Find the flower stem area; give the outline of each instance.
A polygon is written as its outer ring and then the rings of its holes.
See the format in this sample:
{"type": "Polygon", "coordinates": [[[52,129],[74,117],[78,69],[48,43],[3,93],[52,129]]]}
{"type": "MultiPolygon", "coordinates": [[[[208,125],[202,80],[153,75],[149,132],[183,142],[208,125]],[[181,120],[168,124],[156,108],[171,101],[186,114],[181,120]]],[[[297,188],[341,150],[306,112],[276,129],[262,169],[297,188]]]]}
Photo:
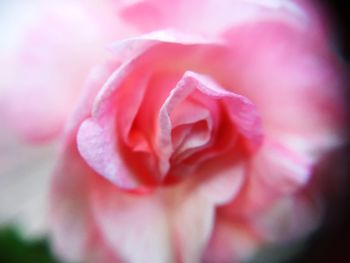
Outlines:
{"type": "Polygon", "coordinates": [[[25,262],[32,263],[59,263],[50,252],[47,240],[43,238],[32,240],[27,240],[23,239],[19,232],[15,228],[10,226],[0,228],[0,262],[13,263],[21,263],[25,262]]]}

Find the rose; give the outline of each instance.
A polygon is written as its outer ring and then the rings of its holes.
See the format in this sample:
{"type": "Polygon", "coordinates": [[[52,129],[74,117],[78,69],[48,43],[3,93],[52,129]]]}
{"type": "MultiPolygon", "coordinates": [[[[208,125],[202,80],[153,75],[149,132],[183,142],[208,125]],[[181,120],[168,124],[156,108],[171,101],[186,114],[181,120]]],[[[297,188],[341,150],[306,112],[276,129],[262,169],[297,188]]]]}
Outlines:
{"type": "Polygon", "coordinates": [[[1,17],[4,26],[0,42],[2,56],[0,62],[3,69],[1,77],[0,112],[1,121],[27,141],[43,142],[58,136],[61,132],[67,117],[73,109],[87,75],[93,66],[105,59],[105,48],[107,44],[116,38],[130,35],[131,30],[118,19],[115,15],[109,4],[104,1],[97,3],[93,1],[40,1],[29,2],[23,1],[8,1],[8,3],[2,3],[4,12],[1,17]]]}
{"type": "MultiPolygon", "coordinates": [[[[90,77],[74,113],[68,122],[60,160],[54,177],[51,221],[54,250],[67,260],[84,260],[94,262],[233,262],[245,259],[264,243],[291,240],[317,226],[319,208],[305,192],[314,167],[323,155],[338,142],[342,117],[339,87],[341,82],[339,65],[328,45],[326,32],[320,29],[321,24],[312,10],[288,1],[269,2],[281,5],[266,6],[253,1],[223,1],[222,7],[229,7],[226,12],[206,2],[189,1],[182,11],[171,9],[176,14],[160,27],[171,26],[176,30],[164,30],[117,42],[111,47],[114,59],[96,70],[90,77]],[[194,12],[194,7],[200,10],[210,10],[221,15],[213,19],[205,12],[194,12]],[[183,14],[195,14],[194,21],[184,20],[183,14]],[[213,26],[208,30],[196,21],[204,21],[213,26]],[[231,11],[242,15],[236,20],[231,11]]],[[[162,11],[161,1],[141,2],[136,7],[149,7],[148,3],[162,11]]],[[[122,9],[126,18],[140,9],[122,9]]]]}
{"type": "MultiPolygon", "coordinates": [[[[133,20],[140,6],[146,18],[149,10],[160,10],[157,22],[147,28],[173,27],[188,34],[152,34],[123,42],[114,47],[116,60],[95,72],[67,128],[61,161],[55,174],[52,224],[56,251],[68,259],[86,259],[97,262],[120,259],[128,261],[152,261],[181,260],[228,261],[243,259],[265,242],[293,238],[316,225],[318,209],[303,192],[311,174],[311,170],[326,150],[334,146],[340,120],[338,112],[340,82],[337,62],[327,46],[327,36],[312,9],[304,9],[290,2],[271,1],[267,6],[256,1],[221,2],[220,6],[213,6],[208,3],[187,2],[188,6],[180,6],[181,1],[173,3],[173,8],[162,7],[162,1],[140,1],[122,10],[124,17],[140,25],[140,20],[133,20]],[[124,132],[128,130],[127,120],[130,116],[120,112],[135,108],[137,100],[128,93],[140,91],[117,83],[101,90],[104,82],[125,79],[119,73],[125,73],[132,81],[145,80],[145,100],[154,94],[157,104],[145,107],[135,113],[136,118],[125,148],[121,147],[124,132]],[[130,177],[120,180],[125,173],[113,174],[114,165],[120,158],[127,168],[143,168],[129,173],[130,177]],[[163,123],[152,130],[140,124],[145,116],[163,123]],[[149,143],[155,150],[147,155],[147,146],[141,138],[148,133],[158,139],[149,143]],[[185,122],[184,126],[171,128],[171,141],[163,137],[170,119],[172,125],[185,122]],[[156,92],[152,84],[165,81],[165,94],[156,92]],[[139,63],[150,62],[150,69],[138,71],[139,63]],[[220,18],[208,19],[213,7],[220,18]],[[114,139],[119,148],[107,148],[114,139]],[[115,124],[119,128],[115,135],[110,133],[115,124]],[[121,86],[127,91],[121,100],[121,86]],[[101,175],[109,178],[113,183],[102,180],[101,175]],[[117,115],[127,123],[114,120],[117,115]],[[165,61],[175,61],[171,68],[165,61]],[[219,138],[233,144],[224,145],[219,138]],[[197,113],[187,117],[187,112],[197,113]],[[111,111],[103,111],[110,106],[111,111]],[[92,100],[96,106],[92,109],[92,100]]],[[[29,99],[17,91],[6,103],[8,109],[19,105],[27,108],[28,116],[38,122],[24,123],[24,110],[12,110],[13,114],[8,117],[21,132],[33,139],[42,139],[57,133],[70,110],[62,112],[61,104],[48,103],[42,108],[32,108],[38,103],[26,104],[29,99]]],[[[89,67],[100,58],[99,54],[87,51],[76,57],[76,51],[70,53],[69,42],[64,50],[56,43],[48,54],[64,56],[68,62],[52,68],[53,76],[62,70],[63,84],[55,87],[65,87],[69,102],[63,97],[59,101],[71,108],[79,95],[80,84],[89,67]],[[81,72],[68,75],[66,69],[81,58],[88,61],[81,72]]],[[[38,86],[28,88],[29,94],[40,96],[39,103],[48,99],[51,94],[38,86]]],[[[64,32],[72,26],[80,33],[81,23],[64,18],[64,32]]],[[[28,68],[21,68],[29,80],[32,76],[47,77],[40,67],[29,75],[28,68]]],[[[70,33],[75,43],[85,43],[90,37],[75,40],[75,33],[70,33]]],[[[55,103],[62,93],[57,89],[50,101],[55,103]]]]}

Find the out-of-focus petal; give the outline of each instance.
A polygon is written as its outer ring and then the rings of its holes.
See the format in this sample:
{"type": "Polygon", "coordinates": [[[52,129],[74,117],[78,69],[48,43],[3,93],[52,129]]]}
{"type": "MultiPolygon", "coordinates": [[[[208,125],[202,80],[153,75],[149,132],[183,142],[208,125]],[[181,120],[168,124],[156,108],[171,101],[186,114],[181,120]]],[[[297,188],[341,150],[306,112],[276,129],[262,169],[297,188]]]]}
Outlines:
{"type": "Polygon", "coordinates": [[[266,185],[271,187],[277,192],[281,192],[285,194],[291,194],[309,181],[312,171],[313,163],[303,156],[283,145],[272,141],[267,138],[265,141],[264,145],[253,158],[250,173],[258,180],[262,180],[266,185]],[[258,176],[261,179],[257,179],[258,176]]]}
{"type": "Polygon", "coordinates": [[[259,235],[244,222],[231,222],[222,217],[221,219],[219,215],[216,220],[214,229],[211,238],[205,251],[203,255],[203,262],[207,263],[216,262],[243,262],[251,258],[254,253],[256,249],[261,243],[259,235]]]}
{"type": "Polygon", "coordinates": [[[49,223],[51,230],[52,243],[54,251],[59,257],[65,260],[74,262],[82,260],[89,262],[94,262],[109,263],[120,262],[118,256],[106,243],[104,237],[101,233],[91,213],[91,209],[88,196],[91,185],[91,177],[96,176],[94,171],[85,163],[78,151],[77,145],[76,134],[79,127],[83,120],[90,116],[93,101],[100,88],[104,83],[106,78],[112,73],[112,70],[119,65],[114,62],[109,62],[94,68],[88,79],[87,83],[82,90],[82,94],[76,106],[74,114],[68,119],[65,129],[65,137],[62,142],[62,146],[58,161],[53,176],[50,202],[51,206],[50,212],[49,223]]]}
{"type": "Polygon", "coordinates": [[[65,150],[65,155],[56,169],[53,180],[53,188],[51,192],[51,202],[56,205],[51,208],[50,219],[50,223],[52,231],[52,241],[55,252],[66,260],[71,261],[78,261],[85,257],[86,252],[92,230],[93,222],[91,218],[87,201],[88,187],[88,177],[91,171],[81,159],[73,144],[65,150]]]}
{"type": "Polygon", "coordinates": [[[339,90],[343,80],[339,76],[341,69],[338,61],[331,55],[329,47],[289,26],[281,23],[272,23],[257,23],[243,26],[232,30],[228,33],[232,48],[231,67],[232,76],[236,81],[236,87],[242,95],[246,96],[256,105],[261,116],[265,131],[274,136],[293,134],[306,138],[310,143],[317,142],[318,138],[326,137],[330,138],[335,131],[339,130],[339,126],[343,119],[342,113],[343,103],[339,90]],[[236,65],[234,61],[240,61],[236,65]]]}
{"type": "Polygon", "coordinates": [[[104,4],[97,6],[92,2],[85,4],[80,2],[62,1],[47,2],[39,1],[28,7],[28,14],[22,15],[27,18],[21,23],[21,16],[16,16],[18,11],[27,8],[19,3],[12,5],[5,17],[8,25],[16,33],[5,33],[5,37],[1,39],[0,45],[4,47],[4,56],[0,61],[2,67],[6,67],[6,71],[0,79],[0,83],[3,87],[0,96],[1,104],[0,115],[5,124],[13,128],[15,132],[28,141],[46,141],[53,138],[59,134],[68,115],[73,109],[85,80],[93,65],[102,61],[107,57],[105,46],[108,42],[124,35],[126,30],[121,28],[117,18],[104,4]]]}
{"type": "Polygon", "coordinates": [[[214,224],[215,212],[215,208],[212,200],[204,198],[203,196],[194,191],[195,192],[184,194],[184,199],[175,199],[174,205],[169,207],[173,210],[168,211],[168,215],[171,221],[171,226],[173,233],[173,245],[176,252],[176,259],[180,262],[199,262],[202,256],[204,250],[212,232],[212,228],[214,224]],[[188,238],[190,236],[193,238],[188,238]]]}
{"type": "Polygon", "coordinates": [[[252,218],[269,207],[277,200],[283,196],[295,195],[297,191],[307,184],[312,173],[313,162],[289,148],[285,146],[269,140],[267,137],[263,146],[247,165],[246,178],[242,191],[239,197],[226,207],[222,208],[225,213],[236,216],[252,218]]]}
{"type": "Polygon", "coordinates": [[[251,224],[259,235],[269,242],[286,242],[297,239],[309,232],[315,230],[321,224],[322,204],[318,201],[313,199],[301,192],[291,196],[285,196],[279,199],[275,202],[262,214],[252,219],[251,224]]]}
{"type": "Polygon", "coordinates": [[[77,262],[83,260],[87,262],[97,262],[106,263],[119,262],[118,254],[111,249],[100,232],[99,227],[92,215],[88,196],[91,185],[91,177],[95,175],[80,156],[76,148],[76,143],[72,137],[64,150],[64,154],[55,170],[53,180],[53,187],[50,193],[50,202],[56,204],[50,208],[49,226],[50,225],[53,249],[55,254],[60,258],[70,262],[77,262]]]}
{"type": "Polygon", "coordinates": [[[161,190],[150,194],[140,195],[131,195],[124,192],[120,192],[114,185],[103,179],[95,177],[95,186],[91,191],[91,202],[95,218],[103,233],[112,248],[120,253],[121,257],[132,262],[141,262],[145,261],[154,262],[195,262],[199,259],[209,237],[212,225],[213,215],[213,204],[195,192],[184,192],[180,189],[161,190]],[[190,232],[191,239],[187,239],[190,232]]]}
{"type": "Polygon", "coordinates": [[[160,28],[175,28],[183,31],[198,32],[205,34],[219,34],[226,30],[230,27],[239,25],[248,22],[255,22],[263,20],[276,20],[301,25],[309,23],[308,18],[303,9],[293,1],[273,0],[274,1],[238,0],[224,0],[219,2],[214,0],[171,1],[171,2],[156,0],[140,0],[136,1],[114,1],[117,9],[124,19],[144,31],[156,30],[160,28]]]}

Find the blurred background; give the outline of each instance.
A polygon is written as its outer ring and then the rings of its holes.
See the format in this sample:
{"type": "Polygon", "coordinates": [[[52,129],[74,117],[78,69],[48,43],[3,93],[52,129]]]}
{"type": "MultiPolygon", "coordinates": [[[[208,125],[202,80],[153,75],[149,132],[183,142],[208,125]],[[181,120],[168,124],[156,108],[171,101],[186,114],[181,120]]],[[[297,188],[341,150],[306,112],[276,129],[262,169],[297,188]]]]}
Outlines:
{"type": "MultiPolygon", "coordinates": [[[[305,247],[300,254],[287,262],[350,262],[350,186],[350,129],[348,124],[347,131],[347,143],[340,149],[332,155],[324,166],[320,174],[333,175],[324,177],[328,180],[322,191],[326,197],[325,199],[327,203],[325,217],[321,228],[308,239],[305,247]]],[[[349,74],[350,53],[350,3],[346,0],[315,0],[316,4],[323,5],[328,11],[333,23],[335,44],[335,48],[343,59],[349,74]]],[[[347,83],[345,90],[347,102],[348,118],[350,111],[350,74],[347,75],[347,83]]]]}
{"type": "MultiPolygon", "coordinates": [[[[0,262],[58,262],[50,252],[47,240],[45,216],[47,212],[46,202],[48,195],[50,177],[48,176],[53,168],[55,153],[58,147],[54,143],[34,148],[23,144],[18,138],[4,128],[0,128],[0,262]]],[[[321,227],[306,240],[288,247],[280,247],[267,249],[257,256],[254,262],[258,263],[289,262],[350,262],[350,201],[350,146],[349,142],[339,150],[331,154],[330,158],[319,169],[319,176],[327,178],[327,182],[321,190],[326,199],[326,210],[324,222],[321,227]]],[[[334,48],[348,66],[350,61],[350,8],[347,0],[313,0],[318,4],[324,6],[332,19],[334,31],[334,48]]],[[[11,29],[11,25],[6,18],[9,12],[8,1],[0,0],[0,28],[2,37],[6,36],[11,29]]],[[[26,3],[17,15],[22,16],[26,14],[31,5],[26,3]]],[[[347,98],[350,103],[350,85],[346,85],[347,98]]],[[[350,129],[348,132],[350,140],[350,129]]]]}

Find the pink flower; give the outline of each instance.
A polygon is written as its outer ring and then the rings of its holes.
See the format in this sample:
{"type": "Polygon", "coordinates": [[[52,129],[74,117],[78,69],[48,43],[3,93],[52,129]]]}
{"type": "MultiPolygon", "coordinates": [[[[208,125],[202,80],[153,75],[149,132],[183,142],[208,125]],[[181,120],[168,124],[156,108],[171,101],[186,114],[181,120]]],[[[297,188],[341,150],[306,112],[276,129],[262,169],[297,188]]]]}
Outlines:
{"type": "Polygon", "coordinates": [[[315,168],[326,153],[342,142],[343,104],[341,97],[342,67],[330,46],[327,26],[322,13],[307,1],[269,0],[184,0],[172,1],[150,0],[118,1],[110,0],[102,3],[61,1],[54,4],[41,2],[32,14],[39,19],[18,25],[18,34],[10,33],[13,42],[0,42],[7,52],[0,62],[5,65],[1,85],[6,88],[2,95],[1,108],[2,119],[23,137],[32,141],[42,141],[56,137],[65,129],[60,142],[62,147],[52,183],[50,223],[53,247],[56,253],[66,261],[99,262],[239,262],[248,259],[263,245],[293,240],[316,228],[321,217],[322,205],[307,191],[315,168]],[[107,57],[106,44],[116,40],[109,48],[111,55],[107,57]],[[121,23],[120,17],[129,24],[121,23]]]}
{"type": "Polygon", "coordinates": [[[235,262],[247,259],[263,244],[291,240],[317,227],[320,206],[307,193],[306,188],[315,166],[327,151],[339,144],[343,119],[340,95],[341,79],[341,68],[327,41],[327,33],[314,9],[288,1],[220,1],[194,1],[138,1],[121,9],[123,16],[138,25],[160,30],[116,42],[111,47],[112,59],[96,69],[89,79],[74,113],[68,122],[59,163],[54,176],[51,223],[54,250],[66,260],[97,262],[235,262]],[[154,15],[154,23],[148,19],[150,14],[154,15]]]}

